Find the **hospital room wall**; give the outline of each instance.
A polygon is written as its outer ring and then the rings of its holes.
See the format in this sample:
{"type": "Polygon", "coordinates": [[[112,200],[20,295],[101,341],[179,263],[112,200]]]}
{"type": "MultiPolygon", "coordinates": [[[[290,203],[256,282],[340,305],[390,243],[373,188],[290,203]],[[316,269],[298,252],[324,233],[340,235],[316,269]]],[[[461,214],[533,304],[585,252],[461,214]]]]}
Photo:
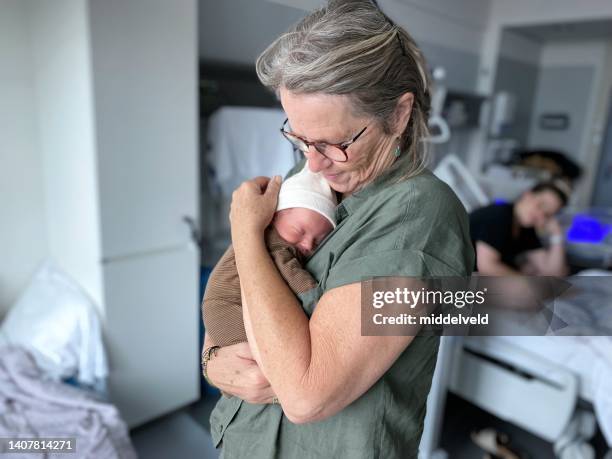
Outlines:
{"type": "Polygon", "coordinates": [[[578,2],[574,0],[542,0],[538,1],[528,0],[514,0],[510,2],[506,0],[492,0],[491,7],[491,14],[492,22],[502,26],[535,24],[557,22],[571,22],[592,19],[603,19],[612,17],[612,2],[597,0],[582,0],[578,2]]]}
{"type": "MultiPolygon", "coordinates": [[[[551,23],[570,23],[585,20],[603,20],[612,18],[612,2],[605,2],[597,0],[586,0],[579,2],[571,0],[544,0],[536,2],[529,0],[518,0],[511,2],[504,0],[492,0],[489,21],[481,55],[481,72],[479,73],[478,90],[483,93],[489,93],[493,90],[497,74],[497,63],[503,31],[507,27],[511,27],[551,23]]],[[[598,164],[599,159],[600,147],[585,135],[583,144],[585,173],[574,193],[573,204],[580,205],[587,205],[590,201],[590,196],[594,183],[593,165],[598,164]]],[[[475,153],[470,164],[471,169],[476,171],[486,159],[484,155],[484,149],[474,148],[475,153]]],[[[605,117],[605,109],[598,106],[590,115],[592,120],[599,120],[605,117]]],[[[599,93],[601,87],[593,88],[594,93],[599,93]]],[[[601,85],[604,72],[597,79],[601,85]]],[[[597,129],[593,123],[589,121],[588,125],[597,129]]]]}
{"type": "Polygon", "coordinates": [[[596,168],[601,146],[601,133],[605,124],[606,106],[602,101],[606,100],[610,90],[611,74],[608,53],[610,39],[601,40],[572,40],[554,41],[547,43],[543,47],[537,88],[529,137],[529,146],[533,148],[544,147],[555,148],[565,152],[584,166],[584,175],[577,185],[572,204],[577,205],[587,205],[591,199],[591,190],[596,174],[596,168]],[[539,116],[546,113],[567,113],[569,117],[569,127],[565,130],[543,130],[539,124],[539,116]]]}
{"type": "Polygon", "coordinates": [[[37,134],[43,163],[46,222],[50,256],[80,284],[100,308],[103,304],[103,289],[102,272],[99,262],[101,258],[99,207],[92,84],[91,51],[87,0],[58,0],[51,3],[34,0],[26,0],[29,10],[29,27],[32,41],[33,69],[37,99],[37,134]]]}
{"type": "Polygon", "coordinates": [[[548,147],[562,150],[575,159],[582,157],[580,149],[585,132],[585,122],[589,109],[592,88],[595,84],[596,71],[605,56],[605,48],[602,43],[573,43],[562,42],[545,44],[536,97],[534,105],[534,116],[532,122],[529,139],[530,147],[548,147]],[[569,119],[568,129],[560,130],[543,129],[540,123],[540,116],[552,113],[568,114],[569,119]]]}
{"type": "Polygon", "coordinates": [[[513,123],[502,132],[498,137],[516,139],[522,146],[526,146],[528,140],[534,101],[537,87],[541,49],[541,44],[511,31],[505,30],[502,36],[497,65],[497,72],[493,92],[507,91],[516,97],[515,117],[513,123]]]}
{"type": "Polygon", "coordinates": [[[430,67],[441,66],[445,68],[447,76],[446,84],[451,89],[470,93],[475,92],[480,68],[480,53],[486,33],[490,4],[490,0],[465,0],[461,2],[450,2],[443,0],[383,0],[379,2],[386,13],[392,17],[398,24],[404,26],[415,39],[424,52],[430,67]]]}
{"type": "Polygon", "coordinates": [[[73,275],[99,305],[102,301],[101,273],[99,266],[90,260],[99,260],[97,200],[92,191],[95,187],[93,152],[92,105],[89,84],[91,80],[87,36],[87,3],[80,0],[61,0],[51,3],[32,0],[8,0],[1,3],[0,54],[6,64],[0,77],[2,126],[8,127],[0,140],[2,160],[0,179],[3,187],[0,198],[4,224],[0,226],[0,251],[3,261],[0,271],[0,316],[8,309],[28,283],[36,268],[46,258],[51,256],[73,275]]]}
{"type": "MultiPolygon", "coordinates": [[[[385,12],[411,33],[422,49],[430,67],[441,66],[445,68],[447,76],[445,83],[451,90],[474,93],[477,88],[481,63],[480,53],[486,34],[490,0],[465,0],[460,3],[443,0],[383,0],[379,3],[385,12]]],[[[321,0],[257,0],[228,0],[220,4],[211,0],[201,0],[199,14],[200,55],[202,59],[253,65],[258,54],[279,34],[306,14],[306,9],[312,9],[321,4],[321,0]]],[[[475,130],[464,130],[455,132],[451,143],[437,149],[433,162],[451,150],[463,158],[467,157],[475,130]]]]}
{"type": "Polygon", "coordinates": [[[25,286],[36,267],[48,253],[48,245],[46,233],[42,159],[38,150],[36,115],[36,101],[32,68],[32,56],[28,31],[26,4],[23,0],[3,0],[0,4],[0,60],[2,67],[0,74],[0,123],[2,131],[0,138],[0,207],[2,214],[0,218],[0,254],[2,261],[0,265],[0,318],[3,316],[25,286]]]}
{"type": "MultiPolygon", "coordinates": [[[[387,0],[379,2],[384,10],[413,35],[423,49],[430,65],[444,65],[448,74],[448,84],[451,88],[470,92],[475,90],[480,59],[479,52],[484,38],[490,0],[467,0],[460,5],[441,0],[432,1],[414,0],[403,2],[387,0]]],[[[278,0],[274,2],[262,0],[228,0],[222,3],[211,0],[200,0],[199,16],[200,58],[249,65],[253,65],[257,56],[273,39],[306,14],[305,10],[291,6],[298,4],[290,0],[278,0]]],[[[322,2],[316,0],[297,3],[314,8],[322,2]]]]}
{"type": "Polygon", "coordinates": [[[304,10],[263,0],[228,0],[221,2],[214,0],[200,0],[198,13],[199,39],[200,58],[207,60],[230,63],[254,65],[255,59],[265,48],[269,44],[292,24],[301,18],[306,14],[304,10]]]}
{"type": "Polygon", "coordinates": [[[593,152],[590,153],[597,160],[593,160],[593,169],[598,169],[598,171],[593,171],[591,181],[588,185],[591,193],[591,204],[600,206],[611,201],[603,176],[606,170],[606,166],[610,160],[610,144],[612,136],[612,39],[607,44],[606,60],[601,77],[603,88],[596,102],[595,107],[593,135],[593,152]]]}

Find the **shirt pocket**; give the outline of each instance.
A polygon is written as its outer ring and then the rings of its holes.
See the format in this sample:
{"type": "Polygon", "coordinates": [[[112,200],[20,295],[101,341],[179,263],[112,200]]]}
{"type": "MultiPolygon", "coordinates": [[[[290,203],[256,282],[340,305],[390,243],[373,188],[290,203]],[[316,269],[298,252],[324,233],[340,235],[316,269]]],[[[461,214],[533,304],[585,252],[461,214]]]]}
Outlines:
{"type": "Polygon", "coordinates": [[[211,436],[213,440],[214,447],[217,448],[222,440],[226,429],[233,419],[240,408],[243,400],[237,397],[230,397],[222,396],[217,403],[211,414],[210,419],[211,436]]]}

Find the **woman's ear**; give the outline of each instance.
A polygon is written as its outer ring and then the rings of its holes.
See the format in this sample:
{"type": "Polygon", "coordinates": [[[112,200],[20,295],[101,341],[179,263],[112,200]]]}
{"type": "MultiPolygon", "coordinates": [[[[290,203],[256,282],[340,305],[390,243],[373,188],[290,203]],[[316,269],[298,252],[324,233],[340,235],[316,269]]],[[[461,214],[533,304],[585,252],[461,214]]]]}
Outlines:
{"type": "Polygon", "coordinates": [[[412,109],[414,100],[414,96],[412,92],[407,92],[402,95],[398,100],[396,107],[396,118],[395,116],[396,123],[394,131],[395,131],[399,137],[404,131],[410,119],[412,109]]]}

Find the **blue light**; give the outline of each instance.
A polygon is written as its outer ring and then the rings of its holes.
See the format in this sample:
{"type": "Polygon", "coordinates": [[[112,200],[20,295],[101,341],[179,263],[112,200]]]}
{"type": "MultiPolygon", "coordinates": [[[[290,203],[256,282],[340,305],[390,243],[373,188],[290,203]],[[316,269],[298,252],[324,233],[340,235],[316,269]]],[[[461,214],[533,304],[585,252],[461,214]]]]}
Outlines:
{"type": "Polygon", "coordinates": [[[493,201],[495,205],[503,205],[508,203],[508,201],[502,198],[495,198],[493,201]]]}
{"type": "Polygon", "coordinates": [[[612,225],[605,225],[595,218],[585,214],[576,214],[572,220],[572,224],[567,233],[567,241],[575,243],[587,243],[596,244],[601,243],[609,232],[612,231],[612,225]]]}

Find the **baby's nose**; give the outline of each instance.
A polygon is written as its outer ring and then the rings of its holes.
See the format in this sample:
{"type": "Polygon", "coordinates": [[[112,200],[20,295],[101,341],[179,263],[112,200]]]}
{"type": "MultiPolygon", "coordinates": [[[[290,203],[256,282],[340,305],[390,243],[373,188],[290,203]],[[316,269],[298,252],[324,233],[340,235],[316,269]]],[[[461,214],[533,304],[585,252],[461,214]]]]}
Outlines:
{"type": "Polygon", "coordinates": [[[314,242],[311,240],[302,240],[298,247],[300,250],[304,255],[308,255],[313,250],[314,246],[314,242]]]}

